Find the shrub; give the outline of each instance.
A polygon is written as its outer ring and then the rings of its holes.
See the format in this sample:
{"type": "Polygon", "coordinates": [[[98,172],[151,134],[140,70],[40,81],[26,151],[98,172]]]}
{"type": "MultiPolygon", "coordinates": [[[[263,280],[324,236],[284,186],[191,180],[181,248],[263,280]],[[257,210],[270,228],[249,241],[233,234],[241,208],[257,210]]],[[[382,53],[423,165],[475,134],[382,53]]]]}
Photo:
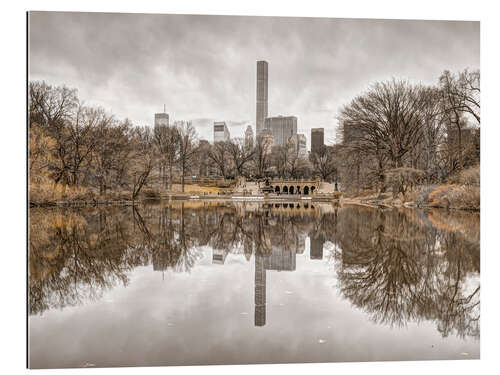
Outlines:
{"type": "Polygon", "coordinates": [[[37,177],[36,181],[30,178],[29,191],[29,199],[31,204],[40,205],[52,204],[61,201],[88,201],[94,199],[95,195],[91,189],[85,187],[77,186],[72,187],[62,184],[57,184],[47,177],[37,177]]]}
{"type": "Polygon", "coordinates": [[[416,169],[403,167],[389,170],[385,172],[386,182],[392,186],[393,197],[395,197],[401,192],[405,198],[408,191],[413,189],[418,183],[420,183],[424,176],[424,171],[416,169]]]}
{"type": "Polygon", "coordinates": [[[468,186],[480,186],[480,168],[478,164],[477,166],[471,167],[463,170],[455,174],[448,179],[450,183],[463,185],[468,186]]]}
{"type": "Polygon", "coordinates": [[[154,200],[159,200],[161,199],[161,195],[159,190],[157,189],[149,188],[148,189],[144,189],[143,188],[142,195],[145,199],[154,200]]]}
{"type": "Polygon", "coordinates": [[[437,188],[431,193],[429,194],[427,204],[428,206],[446,208],[455,209],[476,210],[480,210],[480,188],[476,186],[450,185],[442,185],[437,188]]]}

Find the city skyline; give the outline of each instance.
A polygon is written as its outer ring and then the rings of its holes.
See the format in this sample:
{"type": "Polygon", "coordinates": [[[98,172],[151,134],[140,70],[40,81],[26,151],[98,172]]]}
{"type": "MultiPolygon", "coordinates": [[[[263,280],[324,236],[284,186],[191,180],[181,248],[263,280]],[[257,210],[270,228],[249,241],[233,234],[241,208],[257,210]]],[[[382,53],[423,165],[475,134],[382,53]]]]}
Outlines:
{"type": "Polygon", "coordinates": [[[479,67],[479,24],[475,22],[332,19],[320,18],[304,18],[122,14],[58,13],[32,12],[30,16],[30,79],[43,80],[53,85],[63,84],[79,90],[80,97],[88,104],[101,106],[119,118],[128,118],[136,124],[153,126],[152,113],[160,113],[164,105],[171,119],[192,121],[202,139],[210,139],[214,120],[224,118],[233,135],[242,137],[249,123],[255,128],[255,62],[262,59],[269,63],[269,117],[290,114],[299,117],[298,133],[310,134],[310,128],[325,127],[325,144],[333,141],[337,115],[341,106],[348,103],[357,93],[366,91],[370,83],[395,77],[428,84],[437,84],[436,79],[443,70],[475,69],[479,67]],[[264,43],[272,30],[272,43],[264,43]],[[325,45],[323,35],[328,35],[329,42],[325,45]],[[71,30],[71,39],[68,33],[62,30],[71,30]]]}

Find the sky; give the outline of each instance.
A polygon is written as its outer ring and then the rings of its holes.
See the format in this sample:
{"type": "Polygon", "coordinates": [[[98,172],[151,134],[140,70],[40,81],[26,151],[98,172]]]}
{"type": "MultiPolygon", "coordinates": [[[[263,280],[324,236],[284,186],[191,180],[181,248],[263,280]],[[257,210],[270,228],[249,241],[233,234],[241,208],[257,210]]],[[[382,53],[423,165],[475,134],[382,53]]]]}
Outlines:
{"type": "Polygon", "coordinates": [[[297,116],[298,132],[305,134],[310,149],[310,128],[325,127],[325,143],[335,143],[336,119],[342,107],[367,90],[375,82],[396,78],[424,84],[436,84],[439,76],[445,69],[455,72],[465,69],[479,69],[479,22],[461,21],[429,21],[228,16],[46,12],[31,12],[29,16],[29,79],[78,89],[79,96],[86,104],[100,106],[120,119],[128,118],[136,125],[153,125],[155,112],[163,112],[164,105],[172,120],[191,120],[195,126],[200,139],[213,140],[213,121],[226,121],[232,137],[243,137],[246,126],[251,124],[255,133],[256,101],[256,60],[266,60],[269,64],[269,87],[268,116],[297,116]]]}

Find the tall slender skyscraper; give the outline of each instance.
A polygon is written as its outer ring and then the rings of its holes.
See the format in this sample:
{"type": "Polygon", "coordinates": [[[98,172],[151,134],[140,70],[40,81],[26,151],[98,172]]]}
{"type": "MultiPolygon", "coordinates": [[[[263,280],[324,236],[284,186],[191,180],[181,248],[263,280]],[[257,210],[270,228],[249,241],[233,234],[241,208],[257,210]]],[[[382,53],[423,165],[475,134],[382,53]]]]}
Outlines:
{"type": "Polygon", "coordinates": [[[264,257],[260,254],[255,254],[255,303],[254,322],[255,326],[264,326],[266,322],[266,270],[264,264],[264,257]]]}
{"type": "Polygon", "coordinates": [[[257,78],[256,101],[256,135],[257,137],[264,128],[265,124],[265,120],[268,115],[268,63],[265,61],[257,61],[257,78]]]}

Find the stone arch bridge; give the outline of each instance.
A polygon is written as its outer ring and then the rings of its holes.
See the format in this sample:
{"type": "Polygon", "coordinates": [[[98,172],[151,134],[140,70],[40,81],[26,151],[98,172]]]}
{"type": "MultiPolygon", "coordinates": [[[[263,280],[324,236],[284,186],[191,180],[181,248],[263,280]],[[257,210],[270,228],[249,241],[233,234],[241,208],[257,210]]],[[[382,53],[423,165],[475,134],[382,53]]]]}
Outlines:
{"type": "Polygon", "coordinates": [[[320,185],[320,180],[270,180],[268,186],[266,182],[259,183],[259,188],[266,188],[273,191],[277,195],[312,195],[319,191],[320,185]]]}

